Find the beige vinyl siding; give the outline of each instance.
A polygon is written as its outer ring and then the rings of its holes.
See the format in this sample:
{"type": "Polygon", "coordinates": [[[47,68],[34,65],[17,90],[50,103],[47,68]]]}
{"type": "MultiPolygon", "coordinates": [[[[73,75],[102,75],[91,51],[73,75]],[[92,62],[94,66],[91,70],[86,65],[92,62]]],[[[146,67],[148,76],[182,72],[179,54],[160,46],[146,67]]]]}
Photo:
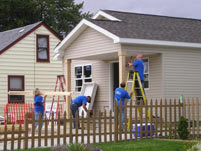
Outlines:
{"type": "MultiPolygon", "coordinates": [[[[162,98],[162,54],[156,54],[148,56],[147,56],[149,60],[149,89],[145,90],[147,98],[147,99],[151,100],[149,99],[158,99],[162,98]]],[[[145,57],[146,59],[146,56],[145,57]]]]}
{"type": "MultiPolygon", "coordinates": [[[[22,75],[24,76],[25,84],[25,90],[33,90],[37,87],[41,89],[42,90],[53,91],[55,86],[56,76],[63,73],[62,62],[60,61],[53,61],[54,49],[56,45],[61,41],[57,38],[43,26],[41,26],[30,34],[0,55],[0,106],[1,112],[0,110],[0,115],[3,115],[3,108],[4,104],[7,104],[8,100],[8,94],[7,96],[8,86],[8,75],[22,75]],[[50,53],[50,63],[40,63],[36,62],[36,34],[49,35],[50,53]]],[[[33,98],[31,97],[25,97],[25,101],[28,102],[33,102],[33,98]]],[[[48,97],[48,101],[51,101],[51,97],[48,97]]]]}
{"type": "Polygon", "coordinates": [[[121,49],[119,44],[114,44],[112,39],[111,39],[100,33],[91,28],[88,28],[82,32],[77,39],[75,39],[71,45],[65,50],[65,57],[66,59],[70,58],[71,59],[84,57],[94,55],[111,53],[112,52],[117,52],[121,49]]]}
{"type": "Polygon", "coordinates": [[[178,49],[173,49],[175,50],[170,50],[165,52],[164,55],[164,96],[167,98],[177,98],[181,95],[184,95],[184,97],[201,97],[201,54],[200,50],[190,49],[182,49],[184,50],[178,49]]]}

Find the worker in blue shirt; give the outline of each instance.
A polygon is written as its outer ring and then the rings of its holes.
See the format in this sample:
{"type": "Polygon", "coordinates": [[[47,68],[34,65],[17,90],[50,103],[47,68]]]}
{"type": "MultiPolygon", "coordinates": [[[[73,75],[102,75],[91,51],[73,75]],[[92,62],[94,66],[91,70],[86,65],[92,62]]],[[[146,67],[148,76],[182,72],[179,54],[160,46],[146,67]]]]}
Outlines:
{"type": "MultiPolygon", "coordinates": [[[[70,107],[73,117],[74,118],[76,117],[76,113],[77,113],[79,117],[79,107],[80,107],[82,106],[85,111],[88,112],[87,107],[86,109],[87,102],[90,103],[91,101],[91,97],[89,96],[79,96],[77,97],[73,100],[72,101],[70,107]]],[[[74,119],[74,128],[76,128],[76,124],[74,119]]],[[[78,124],[78,128],[80,128],[79,122],[78,124]]]]}
{"type": "MultiPolygon", "coordinates": [[[[128,62],[129,66],[133,66],[134,68],[134,73],[136,70],[139,74],[139,75],[143,89],[144,89],[144,64],[142,59],[143,55],[142,54],[138,54],[136,57],[136,60],[133,62],[129,62],[129,64],[128,62]]],[[[140,89],[136,89],[137,95],[138,96],[142,96],[140,89]]],[[[142,97],[138,97],[137,103],[140,104],[140,100],[144,100],[143,99],[142,97]]],[[[135,87],[139,87],[139,86],[138,82],[135,82],[135,87]]]]}
{"type": "MultiPolygon", "coordinates": [[[[125,82],[123,82],[120,84],[121,88],[116,88],[115,91],[115,96],[114,94],[115,99],[117,102],[117,113],[119,114],[120,111],[119,106],[121,104],[123,106],[125,105],[125,99],[130,99],[133,93],[131,91],[130,96],[126,90],[124,90],[125,86],[125,82]]],[[[121,122],[122,128],[123,130],[123,125],[125,121],[125,118],[124,107],[122,107],[121,110],[121,122]]]]}
{"type": "MultiPolygon", "coordinates": [[[[42,98],[41,93],[39,89],[37,87],[34,92],[35,95],[34,100],[34,108],[35,120],[39,120],[39,115],[41,115],[41,119],[43,120],[44,114],[44,103],[45,103],[44,101],[47,96],[44,96],[44,100],[43,97],[42,98]]],[[[34,126],[35,130],[38,125],[38,122],[35,122],[34,126]]],[[[42,128],[43,123],[42,121],[41,126],[42,128]]]]}

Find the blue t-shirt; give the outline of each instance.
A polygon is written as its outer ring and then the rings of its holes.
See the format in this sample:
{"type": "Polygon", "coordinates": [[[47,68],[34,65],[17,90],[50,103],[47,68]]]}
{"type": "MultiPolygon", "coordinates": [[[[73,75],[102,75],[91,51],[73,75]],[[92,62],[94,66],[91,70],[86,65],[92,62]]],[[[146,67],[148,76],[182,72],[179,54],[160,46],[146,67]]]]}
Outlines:
{"type": "Polygon", "coordinates": [[[117,101],[117,105],[120,105],[120,99],[122,101],[122,105],[125,105],[124,99],[130,99],[131,98],[126,90],[125,90],[121,88],[116,88],[115,91],[115,96],[114,96],[117,101]]]}
{"type": "Polygon", "coordinates": [[[34,101],[34,111],[37,112],[41,112],[43,115],[44,111],[44,104],[42,96],[35,96],[34,101]]]}
{"type": "Polygon", "coordinates": [[[140,80],[143,81],[144,81],[144,65],[142,60],[141,59],[137,60],[131,64],[134,66],[134,70],[138,72],[140,77],[140,80]]]}
{"type": "Polygon", "coordinates": [[[79,106],[78,107],[82,106],[84,103],[86,106],[87,102],[87,97],[85,96],[80,96],[76,97],[73,101],[72,99],[72,103],[77,103],[79,106]]]}

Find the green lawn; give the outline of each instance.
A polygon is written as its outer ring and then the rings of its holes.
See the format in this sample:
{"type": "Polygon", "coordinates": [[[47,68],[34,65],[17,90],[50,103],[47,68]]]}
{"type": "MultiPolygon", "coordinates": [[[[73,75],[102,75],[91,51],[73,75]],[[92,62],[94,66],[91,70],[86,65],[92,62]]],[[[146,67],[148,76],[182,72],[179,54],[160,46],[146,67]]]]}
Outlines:
{"type": "Polygon", "coordinates": [[[94,144],[96,145],[93,145],[100,148],[104,151],[183,151],[187,150],[183,148],[187,148],[184,146],[190,146],[189,143],[184,142],[180,141],[181,142],[175,141],[171,141],[157,140],[150,139],[146,140],[130,141],[125,142],[111,143],[94,144]]]}
{"type": "MultiPolygon", "coordinates": [[[[143,139],[145,140],[131,141],[121,142],[113,143],[105,143],[95,144],[92,146],[100,148],[104,151],[185,151],[187,150],[183,148],[189,148],[190,144],[190,143],[179,141],[171,141],[161,140],[147,139],[143,139]]],[[[39,149],[19,150],[17,151],[51,151],[51,149],[50,148],[42,149],[41,148],[39,149]]]]}

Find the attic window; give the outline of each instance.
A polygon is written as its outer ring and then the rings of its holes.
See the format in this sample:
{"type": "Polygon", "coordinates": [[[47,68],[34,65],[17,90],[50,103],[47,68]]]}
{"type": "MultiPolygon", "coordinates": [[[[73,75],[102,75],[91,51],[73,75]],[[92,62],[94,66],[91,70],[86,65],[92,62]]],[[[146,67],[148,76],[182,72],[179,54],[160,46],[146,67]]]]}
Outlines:
{"type": "Polygon", "coordinates": [[[49,36],[47,35],[37,35],[37,62],[49,62],[49,36]]]}

